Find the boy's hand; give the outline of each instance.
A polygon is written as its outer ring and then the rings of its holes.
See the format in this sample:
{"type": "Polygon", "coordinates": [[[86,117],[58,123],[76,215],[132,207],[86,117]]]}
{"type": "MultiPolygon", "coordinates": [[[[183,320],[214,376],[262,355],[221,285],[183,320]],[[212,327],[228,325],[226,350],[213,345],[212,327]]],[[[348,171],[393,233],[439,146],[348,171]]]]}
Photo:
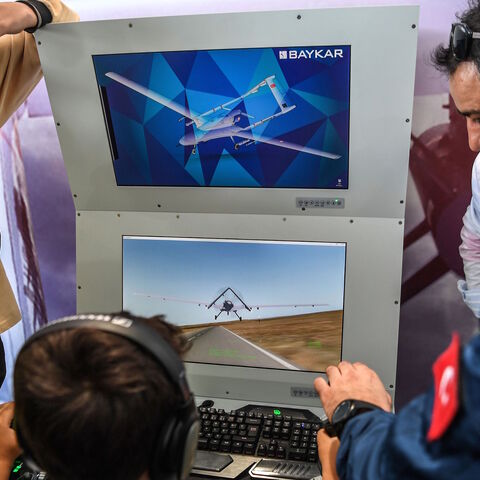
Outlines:
{"type": "Polygon", "coordinates": [[[3,476],[5,472],[10,472],[14,460],[21,454],[21,450],[18,444],[16,433],[10,426],[14,415],[14,402],[9,402],[11,403],[0,404],[0,479],[7,478],[9,476],[3,476]]]}
{"type": "Polygon", "coordinates": [[[324,429],[318,430],[317,438],[319,459],[322,466],[322,480],[338,480],[338,475],[336,469],[336,458],[340,443],[339,439],[336,437],[330,438],[324,429]]]}

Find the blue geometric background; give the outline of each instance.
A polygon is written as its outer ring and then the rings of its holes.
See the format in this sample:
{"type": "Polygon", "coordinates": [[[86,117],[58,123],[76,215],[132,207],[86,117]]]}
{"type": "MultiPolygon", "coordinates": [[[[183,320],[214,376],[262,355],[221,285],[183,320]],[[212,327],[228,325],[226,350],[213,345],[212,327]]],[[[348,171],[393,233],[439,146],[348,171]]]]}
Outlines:
{"type": "MultiPolygon", "coordinates": [[[[113,162],[117,184],[123,186],[187,186],[348,189],[350,66],[350,46],[330,46],[325,47],[268,48],[99,55],[93,57],[98,85],[106,90],[118,156],[113,162]],[[234,141],[228,137],[198,143],[195,154],[192,146],[179,146],[179,139],[197,128],[181,120],[180,114],[105,76],[109,72],[114,72],[195,112],[202,113],[245,93],[268,76],[275,75],[275,82],[285,94],[288,105],[296,104],[296,108],[253,129],[251,133],[340,155],[340,159],[330,159],[258,142],[235,149],[234,141]],[[342,49],[343,58],[279,59],[279,51],[342,49]]],[[[252,117],[242,116],[238,126],[243,127],[281,111],[268,87],[228,107],[240,110],[252,117]]],[[[223,117],[229,112],[221,111],[217,118],[223,117]]],[[[217,113],[207,117],[211,121],[217,113]]]]}

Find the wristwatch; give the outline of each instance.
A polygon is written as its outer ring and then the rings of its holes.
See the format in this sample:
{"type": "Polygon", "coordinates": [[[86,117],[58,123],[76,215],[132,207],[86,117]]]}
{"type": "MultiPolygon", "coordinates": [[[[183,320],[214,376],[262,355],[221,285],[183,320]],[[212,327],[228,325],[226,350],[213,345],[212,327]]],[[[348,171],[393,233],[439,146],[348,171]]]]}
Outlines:
{"type": "Polygon", "coordinates": [[[333,413],[331,421],[325,426],[326,433],[331,437],[340,436],[348,420],[362,413],[379,409],[379,407],[368,402],[353,399],[349,399],[341,402],[336,408],[333,413]]]}

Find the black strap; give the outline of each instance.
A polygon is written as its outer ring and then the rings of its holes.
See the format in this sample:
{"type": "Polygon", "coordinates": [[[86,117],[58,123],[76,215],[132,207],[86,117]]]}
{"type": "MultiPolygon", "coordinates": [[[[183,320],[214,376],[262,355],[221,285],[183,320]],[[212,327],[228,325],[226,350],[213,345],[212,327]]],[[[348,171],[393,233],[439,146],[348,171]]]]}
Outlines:
{"type": "Polygon", "coordinates": [[[50,11],[46,5],[42,1],[36,0],[17,0],[19,4],[20,2],[26,5],[32,9],[36,15],[38,20],[36,26],[30,28],[24,30],[29,33],[33,33],[39,28],[47,24],[52,22],[52,15],[50,11]]]}

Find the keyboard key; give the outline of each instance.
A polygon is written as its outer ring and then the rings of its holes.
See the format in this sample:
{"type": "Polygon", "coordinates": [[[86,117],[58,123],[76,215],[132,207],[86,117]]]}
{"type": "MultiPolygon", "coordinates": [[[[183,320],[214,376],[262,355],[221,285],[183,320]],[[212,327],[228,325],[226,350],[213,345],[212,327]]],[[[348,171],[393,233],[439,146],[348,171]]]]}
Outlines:
{"type": "Polygon", "coordinates": [[[258,436],[260,429],[258,426],[250,426],[247,431],[247,436],[251,437],[255,437],[258,436]]]}
{"type": "Polygon", "coordinates": [[[255,443],[249,442],[244,445],[244,453],[247,455],[253,455],[255,450],[255,443]]]}
{"type": "Polygon", "coordinates": [[[294,460],[305,460],[306,454],[306,450],[304,449],[298,448],[294,448],[290,450],[289,455],[289,459],[294,460]]]}
{"type": "Polygon", "coordinates": [[[273,420],[267,420],[269,419],[265,420],[264,425],[267,426],[272,426],[273,424],[273,420]]]}
{"type": "Polygon", "coordinates": [[[211,439],[210,442],[209,449],[213,451],[218,451],[221,441],[217,439],[211,439]]]}
{"type": "Polygon", "coordinates": [[[235,435],[237,436],[233,436],[232,439],[233,441],[237,441],[247,443],[252,441],[252,438],[248,437],[249,436],[239,435],[235,435]]]}
{"type": "Polygon", "coordinates": [[[208,448],[209,440],[205,438],[199,438],[198,441],[198,449],[203,450],[208,448]]]}
{"type": "Polygon", "coordinates": [[[254,418],[250,418],[250,417],[246,419],[245,422],[248,425],[260,425],[261,423],[261,419],[254,418]]]}
{"type": "Polygon", "coordinates": [[[288,440],[290,436],[290,429],[286,428],[282,428],[280,434],[282,439],[288,440]]]}
{"type": "Polygon", "coordinates": [[[280,430],[282,430],[278,427],[274,427],[276,428],[273,428],[272,433],[272,437],[275,438],[279,438],[280,436],[280,430]]]}
{"type": "Polygon", "coordinates": [[[236,412],[237,416],[241,417],[245,417],[246,416],[246,412],[241,410],[241,411],[236,412]]]}
{"type": "Polygon", "coordinates": [[[276,454],[276,457],[279,458],[284,459],[286,456],[286,451],[284,447],[280,446],[278,446],[276,454]]]}
{"type": "Polygon", "coordinates": [[[267,456],[270,457],[275,457],[276,455],[277,446],[275,445],[270,445],[267,450],[267,456]]]}
{"type": "Polygon", "coordinates": [[[225,412],[225,410],[223,409],[218,409],[217,412],[218,414],[223,415],[225,412]]]}
{"type": "Polygon", "coordinates": [[[307,461],[316,463],[318,459],[318,455],[317,454],[313,455],[308,454],[310,455],[307,456],[307,461]]]}
{"type": "Polygon", "coordinates": [[[287,414],[284,418],[284,420],[289,422],[293,419],[292,418],[291,416],[287,416],[287,414]]]}
{"type": "Polygon", "coordinates": [[[229,440],[222,440],[220,444],[220,448],[222,452],[230,452],[231,448],[231,441],[229,440]]]}
{"type": "Polygon", "coordinates": [[[265,456],[267,451],[267,446],[265,444],[261,443],[258,448],[257,453],[258,456],[265,456]]]}
{"type": "Polygon", "coordinates": [[[232,453],[242,453],[244,443],[240,442],[237,441],[232,443],[232,450],[231,448],[232,453]]]}
{"type": "Polygon", "coordinates": [[[290,421],[284,421],[283,424],[283,428],[291,428],[292,424],[292,422],[290,421]]]}

